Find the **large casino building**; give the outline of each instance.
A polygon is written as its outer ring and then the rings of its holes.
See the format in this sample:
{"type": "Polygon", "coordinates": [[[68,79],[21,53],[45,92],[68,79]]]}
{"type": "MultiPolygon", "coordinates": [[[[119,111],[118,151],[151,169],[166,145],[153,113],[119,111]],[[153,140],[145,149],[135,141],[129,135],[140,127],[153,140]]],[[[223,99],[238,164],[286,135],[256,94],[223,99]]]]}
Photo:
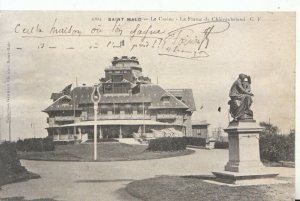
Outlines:
{"type": "Polygon", "coordinates": [[[89,139],[93,138],[94,131],[93,127],[96,122],[98,129],[97,138],[130,138],[137,134],[153,137],[161,136],[167,133],[171,136],[186,136],[193,135],[191,118],[194,111],[196,110],[192,91],[191,89],[163,89],[160,85],[151,83],[151,79],[147,77],[143,76],[141,67],[137,58],[133,57],[122,56],[121,58],[114,57],[110,66],[105,69],[105,77],[101,78],[97,86],[99,89],[101,99],[98,105],[97,122],[94,121],[94,106],[91,97],[94,87],[85,85],[73,87],[69,85],[60,92],[52,93],[51,98],[54,102],[42,111],[50,115],[47,119],[48,125],[47,129],[48,133],[55,140],[69,140],[80,139],[84,136],[89,139]]]}

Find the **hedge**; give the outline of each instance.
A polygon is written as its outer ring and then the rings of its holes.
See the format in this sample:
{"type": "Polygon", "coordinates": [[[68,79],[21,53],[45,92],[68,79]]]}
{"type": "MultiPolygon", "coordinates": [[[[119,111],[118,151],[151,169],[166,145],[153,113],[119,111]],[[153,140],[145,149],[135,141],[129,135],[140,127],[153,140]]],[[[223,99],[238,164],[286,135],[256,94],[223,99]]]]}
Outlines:
{"type": "Polygon", "coordinates": [[[263,134],[261,134],[260,137],[260,153],[261,159],[277,162],[282,160],[283,161],[295,161],[295,136],[294,134],[286,135],[263,134]]]}
{"type": "Polygon", "coordinates": [[[205,147],[206,145],[206,138],[192,137],[183,137],[183,140],[184,138],[186,144],[189,145],[197,146],[201,146],[205,147]]]}
{"type": "Polygon", "coordinates": [[[180,137],[162,137],[164,138],[159,138],[151,140],[150,141],[148,146],[148,150],[151,151],[175,151],[182,150],[186,149],[186,143],[184,138],[180,137]]]}
{"type": "Polygon", "coordinates": [[[206,138],[193,137],[189,137],[183,136],[185,137],[167,137],[159,138],[152,140],[150,140],[148,148],[148,150],[153,151],[174,151],[186,149],[187,144],[188,145],[199,146],[205,147],[206,145],[206,138]]]}
{"type": "Polygon", "coordinates": [[[47,151],[53,151],[55,148],[54,142],[53,142],[52,138],[27,138],[29,139],[19,140],[18,140],[16,145],[18,151],[32,151],[36,152],[47,151]]]}
{"type": "MultiPolygon", "coordinates": [[[[275,162],[282,161],[295,161],[295,137],[293,134],[287,135],[265,134],[261,134],[260,137],[259,141],[260,147],[260,155],[261,159],[275,162]]],[[[216,141],[215,144],[215,148],[218,149],[227,149],[228,147],[228,142],[222,142],[216,141]]]]}
{"type": "Polygon", "coordinates": [[[215,144],[215,149],[228,149],[229,145],[229,143],[227,142],[216,141],[215,144]]]}
{"type": "Polygon", "coordinates": [[[26,171],[25,167],[21,166],[21,164],[17,156],[16,147],[16,143],[4,142],[1,144],[0,145],[0,178],[1,178],[7,175],[15,174],[20,173],[26,171]]]}
{"type": "Polygon", "coordinates": [[[75,141],[54,141],[54,143],[53,141],[54,145],[64,145],[75,144],[75,141]]]}

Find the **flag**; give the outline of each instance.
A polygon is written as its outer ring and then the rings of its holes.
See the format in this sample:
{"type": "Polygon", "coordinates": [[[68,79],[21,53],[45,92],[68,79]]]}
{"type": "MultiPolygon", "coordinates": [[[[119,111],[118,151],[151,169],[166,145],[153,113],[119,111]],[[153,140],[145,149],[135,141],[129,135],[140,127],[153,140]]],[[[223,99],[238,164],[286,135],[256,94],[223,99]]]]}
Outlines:
{"type": "Polygon", "coordinates": [[[70,95],[71,91],[72,84],[71,84],[67,86],[62,90],[63,95],[70,95]]]}

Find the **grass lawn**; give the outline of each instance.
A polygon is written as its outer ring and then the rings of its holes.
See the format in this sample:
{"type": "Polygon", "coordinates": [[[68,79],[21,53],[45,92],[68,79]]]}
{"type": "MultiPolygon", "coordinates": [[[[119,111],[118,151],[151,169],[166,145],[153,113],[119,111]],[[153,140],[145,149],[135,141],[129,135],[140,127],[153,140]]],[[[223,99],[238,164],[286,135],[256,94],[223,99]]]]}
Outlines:
{"type": "Polygon", "coordinates": [[[276,184],[268,185],[246,186],[239,186],[235,187],[218,185],[205,182],[200,179],[175,176],[161,176],[154,178],[136,181],[135,181],[127,185],[126,189],[128,193],[135,197],[139,198],[145,201],[181,201],[185,200],[190,201],[217,201],[221,200],[246,201],[262,200],[267,201],[291,201],[295,199],[295,188],[294,184],[276,184]]]}
{"type": "MultiPolygon", "coordinates": [[[[118,161],[141,160],[154,159],[170,157],[179,156],[190,154],[194,153],[194,151],[188,149],[183,151],[167,152],[152,152],[145,150],[147,149],[147,145],[131,145],[120,143],[98,143],[97,149],[98,157],[98,161],[118,161]]],[[[93,143],[89,144],[85,144],[65,145],[56,145],[55,151],[41,152],[18,152],[18,156],[22,159],[37,160],[44,160],[67,161],[93,161],[93,143]]]]}
{"type": "Polygon", "coordinates": [[[21,172],[16,173],[12,172],[9,172],[5,174],[1,174],[0,172],[0,188],[3,184],[4,185],[17,182],[26,181],[30,179],[35,179],[40,178],[40,176],[34,173],[30,172],[26,170],[21,172]]]}
{"type": "Polygon", "coordinates": [[[51,198],[44,198],[38,199],[40,198],[36,199],[26,199],[25,197],[21,196],[13,196],[15,197],[1,198],[2,201],[58,201],[58,200],[51,198]]]}

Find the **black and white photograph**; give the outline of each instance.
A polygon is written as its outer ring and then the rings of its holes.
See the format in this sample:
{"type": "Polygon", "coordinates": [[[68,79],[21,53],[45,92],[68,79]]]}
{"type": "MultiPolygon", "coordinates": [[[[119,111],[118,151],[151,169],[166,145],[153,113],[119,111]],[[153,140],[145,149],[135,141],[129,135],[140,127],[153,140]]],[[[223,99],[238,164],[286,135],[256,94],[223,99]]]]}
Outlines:
{"type": "Polygon", "coordinates": [[[295,145],[296,125],[295,121],[296,71],[296,12],[224,12],[178,11],[22,11],[0,11],[0,98],[0,200],[7,201],[190,201],[246,200],[280,201],[295,200],[295,145]]]}

